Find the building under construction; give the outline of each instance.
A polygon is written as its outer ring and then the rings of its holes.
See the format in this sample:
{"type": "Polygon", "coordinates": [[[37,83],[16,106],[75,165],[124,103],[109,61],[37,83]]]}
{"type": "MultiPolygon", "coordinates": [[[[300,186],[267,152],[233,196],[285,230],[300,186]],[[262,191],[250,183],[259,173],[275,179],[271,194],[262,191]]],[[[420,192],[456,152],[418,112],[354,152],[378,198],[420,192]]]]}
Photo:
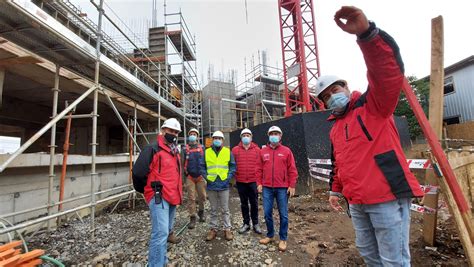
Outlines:
{"type": "MultiPolygon", "coordinates": [[[[182,122],[184,134],[191,127],[199,128],[205,138],[217,130],[224,131],[228,138],[231,131],[281,118],[284,114],[283,71],[261,64],[252,67],[241,84],[211,80],[202,90],[196,74],[196,51],[195,38],[181,13],[165,13],[163,25],[151,24],[144,42],[135,42],[136,38],[121,21],[114,21],[111,11],[92,2],[98,11],[97,23],[68,1],[8,1],[0,3],[0,59],[2,99],[0,113],[1,137],[13,146],[1,155],[0,180],[1,218],[14,225],[0,232],[5,233],[20,229],[35,230],[54,226],[56,217],[94,215],[95,209],[113,202],[135,197],[131,182],[130,171],[137,154],[145,144],[153,142],[163,120],[174,116],[182,122]],[[110,36],[102,29],[111,28],[122,34],[120,38],[110,36]]],[[[187,143],[183,133],[179,142],[187,143]]]]}
{"type": "Polygon", "coordinates": [[[150,28],[147,45],[135,43],[110,15],[102,5],[91,2],[97,8],[99,16],[96,23],[69,1],[0,1],[0,90],[1,94],[0,123],[0,135],[13,144],[7,154],[0,155],[0,213],[2,219],[13,225],[1,230],[0,234],[27,228],[31,230],[54,226],[57,216],[81,216],[92,214],[92,229],[96,208],[121,199],[128,199],[134,196],[130,174],[134,159],[144,145],[154,140],[163,120],[174,116],[180,120],[184,130],[201,125],[201,96],[195,68],[196,54],[195,41],[181,13],[165,13],[164,25],[150,28]],[[129,41],[126,49],[103,31],[104,25],[112,25],[129,41]]]}

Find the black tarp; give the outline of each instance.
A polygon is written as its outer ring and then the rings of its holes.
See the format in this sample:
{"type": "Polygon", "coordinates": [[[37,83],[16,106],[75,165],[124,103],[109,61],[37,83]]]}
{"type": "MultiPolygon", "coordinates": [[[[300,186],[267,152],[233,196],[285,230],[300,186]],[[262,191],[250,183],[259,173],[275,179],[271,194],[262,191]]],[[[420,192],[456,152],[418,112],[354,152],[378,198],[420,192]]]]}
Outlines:
{"type": "MultiPolygon", "coordinates": [[[[322,112],[310,112],[301,114],[297,114],[290,117],[258,125],[250,128],[253,134],[253,141],[261,147],[267,143],[268,139],[267,132],[270,127],[274,125],[278,126],[283,130],[282,143],[290,148],[294,155],[299,175],[297,189],[299,193],[309,193],[313,187],[327,187],[327,184],[311,177],[310,172],[310,167],[308,163],[308,159],[330,159],[330,148],[329,133],[332,123],[327,121],[330,111],[324,111],[322,112]]],[[[404,147],[410,145],[408,126],[406,119],[401,117],[396,117],[395,121],[401,138],[401,142],[404,147]]],[[[230,133],[230,140],[231,148],[240,142],[240,129],[230,133]]],[[[329,169],[329,165],[312,165],[315,167],[329,169]]],[[[318,175],[324,178],[328,175],[318,175]]]]}

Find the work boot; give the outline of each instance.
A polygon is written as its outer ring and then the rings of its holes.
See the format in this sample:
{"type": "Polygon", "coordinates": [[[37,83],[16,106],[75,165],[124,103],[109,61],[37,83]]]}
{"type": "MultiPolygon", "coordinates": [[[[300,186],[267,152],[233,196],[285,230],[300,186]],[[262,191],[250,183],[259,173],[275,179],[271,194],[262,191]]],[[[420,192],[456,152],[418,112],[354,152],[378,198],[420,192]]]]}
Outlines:
{"type": "Polygon", "coordinates": [[[225,239],[229,241],[233,239],[234,236],[233,235],[232,231],[230,229],[226,229],[225,232],[225,239]]]}
{"type": "Polygon", "coordinates": [[[255,224],[254,226],[253,224],[253,229],[255,233],[260,234],[262,234],[262,231],[260,226],[258,225],[260,224],[255,224]]]}
{"type": "Polygon", "coordinates": [[[243,224],[239,230],[238,233],[241,234],[248,232],[250,230],[250,226],[247,224],[243,224]]]}
{"type": "Polygon", "coordinates": [[[205,222],[204,211],[205,210],[199,210],[198,213],[199,218],[199,222],[205,222]]]}
{"type": "Polygon", "coordinates": [[[191,216],[190,219],[190,223],[188,224],[188,228],[190,229],[194,229],[196,224],[196,216],[191,216]]]}
{"type": "Polygon", "coordinates": [[[259,240],[259,243],[265,245],[270,243],[275,239],[272,237],[273,238],[267,237],[264,238],[259,240]]]}
{"type": "Polygon", "coordinates": [[[171,232],[168,236],[167,242],[168,240],[168,242],[173,244],[177,244],[181,241],[180,240],[174,233],[175,232],[171,232]]]}
{"type": "Polygon", "coordinates": [[[281,240],[279,242],[278,249],[283,252],[286,251],[287,247],[287,241],[281,240]]]}
{"type": "Polygon", "coordinates": [[[211,229],[208,233],[206,237],[206,241],[211,241],[216,238],[216,231],[213,229],[211,229]]]}

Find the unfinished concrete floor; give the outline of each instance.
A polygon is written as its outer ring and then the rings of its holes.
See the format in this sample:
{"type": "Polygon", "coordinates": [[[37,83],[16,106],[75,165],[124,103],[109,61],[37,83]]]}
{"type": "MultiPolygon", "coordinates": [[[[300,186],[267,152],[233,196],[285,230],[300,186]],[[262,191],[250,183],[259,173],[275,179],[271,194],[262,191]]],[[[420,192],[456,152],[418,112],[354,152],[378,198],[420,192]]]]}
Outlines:
{"type": "MultiPolygon", "coordinates": [[[[265,246],[257,244],[260,237],[253,233],[240,235],[234,231],[236,238],[232,241],[224,241],[223,233],[219,233],[218,238],[211,242],[204,241],[208,228],[207,223],[198,223],[196,228],[192,230],[187,229],[180,235],[181,243],[169,246],[168,254],[171,264],[175,266],[302,266],[329,266],[342,265],[346,266],[361,265],[363,261],[355,247],[351,220],[343,213],[332,212],[327,205],[327,197],[324,188],[315,192],[314,196],[300,196],[290,200],[290,224],[288,250],[284,253],[279,252],[276,244],[265,246]]],[[[89,221],[85,218],[83,223],[77,220],[65,225],[51,234],[43,233],[29,240],[29,247],[46,249],[51,256],[58,258],[69,266],[145,266],[147,255],[150,223],[148,209],[141,200],[134,210],[129,209],[125,202],[113,213],[105,213],[97,217],[96,225],[97,229],[95,240],[90,240],[89,221]]],[[[426,249],[422,241],[422,215],[412,212],[411,249],[413,266],[467,266],[462,247],[452,222],[445,209],[440,212],[436,251],[426,249]]],[[[241,224],[240,203],[235,189],[230,197],[233,227],[238,228],[241,224]]],[[[179,207],[174,231],[178,231],[188,220],[188,213],[184,207],[179,207]]],[[[263,214],[260,210],[260,217],[263,226],[263,214]]],[[[206,215],[210,205],[206,204],[206,215]]]]}

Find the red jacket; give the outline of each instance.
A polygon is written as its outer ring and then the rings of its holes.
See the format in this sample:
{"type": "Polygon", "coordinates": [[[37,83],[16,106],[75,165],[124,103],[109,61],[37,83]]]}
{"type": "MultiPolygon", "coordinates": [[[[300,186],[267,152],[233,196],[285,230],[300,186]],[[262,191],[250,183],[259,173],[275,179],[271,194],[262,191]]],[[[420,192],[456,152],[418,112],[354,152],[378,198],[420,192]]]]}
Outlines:
{"type": "Polygon", "coordinates": [[[151,186],[151,182],[155,181],[159,181],[163,184],[162,197],[171,205],[177,205],[182,203],[182,189],[181,168],[179,152],[171,153],[171,150],[169,146],[165,144],[164,137],[160,134],[157,139],[159,148],[158,152],[153,155],[153,158],[149,166],[149,173],[146,185],[144,189],[144,195],[148,204],[154,196],[154,192],[151,186]]]}
{"type": "Polygon", "coordinates": [[[289,188],[287,187],[295,188],[298,175],[294,158],[292,151],[284,145],[278,144],[274,149],[269,145],[262,147],[259,158],[260,162],[257,174],[257,184],[267,187],[278,188],[289,188]]]}
{"type": "Polygon", "coordinates": [[[237,182],[246,183],[251,183],[256,182],[257,178],[256,174],[258,169],[260,149],[254,142],[251,142],[247,151],[244,147],[241,141],[239,144],[232,149],[232,153],[234,156],[236,163],[236,171],[235,176],[237,182]]]}
{"type": "Polygon", "coordinates": [[[347,113],[342,117],[331,116],[328,120],[335,120],[330,135],[333,151],[333,170],[330,181],[330,191],[342,193],[351,204],[373,204],[385,202],[404,197],[421,197],[423,193],[418,182],[415,177],[410,171],[399,140],[399,135],[392,115],[396,107],[404,78],[402,61],[395,41],[386,32],[380,31],[372,40],[358,42],[364,56],[368,71],[367,75],[369,84],[367,92],[363,94],[356,92],[352,93],[347,113]]]}

